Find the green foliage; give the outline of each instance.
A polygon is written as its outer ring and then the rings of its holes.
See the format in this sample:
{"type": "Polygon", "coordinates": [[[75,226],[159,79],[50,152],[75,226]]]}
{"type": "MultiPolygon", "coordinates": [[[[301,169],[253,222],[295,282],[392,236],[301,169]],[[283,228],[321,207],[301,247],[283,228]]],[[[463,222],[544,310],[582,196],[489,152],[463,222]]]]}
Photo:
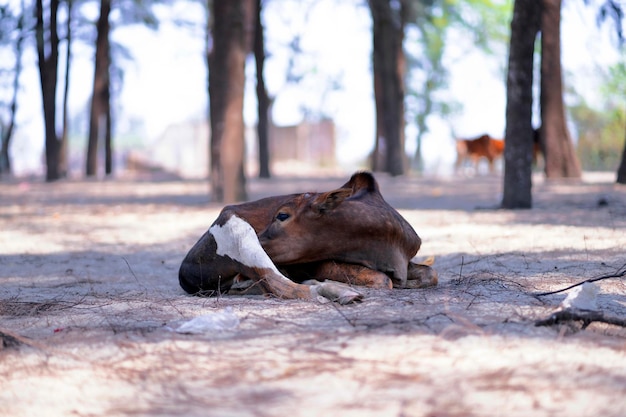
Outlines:
{"type": "Polygon", "coordinates": [[[159,21],[154,10],[155,5],[170,3],[166,0],[119,0],[113,4],[116,8],[117,24],[122,26],[140,24],[154,30],[157,30],[159,26],[159,21]]]}
{"type": "Polygon", "coordinates": [[[583,99],[579,97],[576,105],[568,107],[570,114],[577,128],[579,134],[577,150],[583,169],[588,170],[615,170],[620,162],[624,143],[626,120],[626,112],[624,106],[624,100],[626,89],[626,67],[623,61],[610,68],[600,91],[605,99],[604,104],[601,109],[595,109],[583,99]]]}
{"type": "Polygon", "coordinates": [[[602,87],[601,92],[609,101],[621,100],[624,98],[626,91],[626,64],[622,61],[609,68],[608,73],[608,79],[602,87]]]}
{"type": "Polygon", "coordinates": [[[474,34],[476,44],[488,53],[500,53],[501,46],[507,49],[510,35],[510,23],[513,7],[514,0],[464,0],[462,7],[462,17],[466,18],[460,22],[469,32],[474,34]]]}
{"type": "Polygon", "coordinates": [[[486,53],[503,55],[506,51],[509,35],[509,22],[512,11],[513,0],[413,0],[408,3],[406,19],[407,27],[407,38],[405,42],[408,69],[406,101],[407,118],[416,124],[418,131],[417,140],[416,165],[419,166],[421,139],[428,131],[427,118],[434,114],[444,117],[460,110],[461,104],[440,93],[447,88],[449,75],[443,61],[447,46],[450,47],[448,38],[451,31],[455,30],[473,38],[473,44],[486,53]]]}

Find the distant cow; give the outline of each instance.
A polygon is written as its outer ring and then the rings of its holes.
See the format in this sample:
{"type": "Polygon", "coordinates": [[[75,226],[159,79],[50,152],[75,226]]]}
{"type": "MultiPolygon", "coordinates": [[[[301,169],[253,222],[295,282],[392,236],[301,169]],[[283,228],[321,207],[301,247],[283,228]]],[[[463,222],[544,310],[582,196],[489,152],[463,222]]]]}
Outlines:
{"type": "Polygon", "coordinates": [[[316,299],[319,295],[343,304],[360,300],[362,295],[349,286],[336,282],[380,288],[420,288],[437,284],[437,274],[430,266],[411,262],[421,246],[421,240],[409,223],[383,199],[376,181],[370,173],[361,172],[353,175],[349,181],[338,189],[322,193],[305,193],[265,198],[257,201],[225,207],[209,229],[191,249],[183,261],[179,271],[179,283],[184,290],[192,294],[211,295],[228,291],[235,281],[250,279],[267,294],[289,299],[316,299]],[[302,285],[305,280],[317,280],[311,285],[302,285]]]}
{"type": "Polygon", "coordinates": [[[494,161],[503,155],[505,145],[504,140],[495,139],[488,135],[485,134],[475,139],[459,139],[456,141],[457,159],[455,165],[455,171],[458,172],[462,165],[467,160],[471,160],[476,168],[481,158],[486,158],[489,164],[489,170],[492,174],[495,170],[494,161]]]}

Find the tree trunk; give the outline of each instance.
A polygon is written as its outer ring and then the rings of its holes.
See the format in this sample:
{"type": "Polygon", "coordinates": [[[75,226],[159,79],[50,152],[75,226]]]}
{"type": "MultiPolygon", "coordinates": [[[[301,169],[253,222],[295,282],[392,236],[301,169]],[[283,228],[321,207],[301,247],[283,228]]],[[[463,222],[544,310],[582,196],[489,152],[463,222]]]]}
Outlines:
{"type": "Polygon", "coordinates": [[[245,157],[243,105],[245,78],[245,60],[247,52],[247,42],[254,30],[253,5],[252,0],[215,0],[213,4],[213,48],[208,55],[209,71],[209,86],[211,137],[210,143],[211,151],[211,185],[213,200],[230,203],[247,199],[245,184],[244,155],[245,157]]]}
{"type": "Polygon", "coordinates": [[[626,184],[626,140],[625,138],[624,148],[622,153],[621,162],[618,169],[617,174],[617,180],[616,182],[620,184],[626,184]]]}
{"type": "Polygon", "coordinates": [[[424,167],[423,161],[422,150],[422,142],[424,134],[427,132],[427,123],[426,125],[427,116],[431,114],[433,101],[432,101],[430,92],[426,92],[424,96],[424,110],[417,115],[416,120],[418,132],[416,136],[416,148],[413,159],[413,164],[412,168],[421,173],[424,167]]]}
{"type": "Polygon", "coordinates": [[[373,75],[376,112],[376,131],[375,146],[372,158],[372,169],[384,171],[394,175],[402,175],[405,171],[406,159],[404,151],[404,56],[402,46],[404,34],[404,2],[401,2],[401,9],[395,12],[389,0],[370,0],[369,4],[373,23],[373,75]]]}
{"type": "Polygon", "coordinates": [[[545,152],[545,173],[547,178],[581,178],[581,169],[566,123],[563,96],[560,43],[560,24],[561,0],[542,0],[543,8],[541,16],[541,92],[540,96],[541,104],[541,115],[542,123],[540,131],[540,139],[545,152]]]}
{"type": "Polygon", "coordinates": [[[534,0],[515,0],[513,15],[511,23],[511,33],[507,79],[506,130],[505,128],[506,145],[504,155],[505,163],[502,207],[508,209],[531,208],[532,204],[531,185],[533,142],[532,111],[533,61],[535,40],[539,29],[541,12],[540,4],[534,0]]]}
{"type": "Polygon", "coordinates": [[[270,165],[268,123],[270,105],[270,101],[265,84],[264,77],[264,64],[265,60],[264,41],[264,31],[261,17],[262,11],[262,0],[257,0],[256,5],[256,16],[254,42],[254,51],[256,67],[256,88],[258,108],[258,119],[257,126],[258,142],[259,178],[270,178],[270,165]]]}
{"type": "Polygon", "coordinates": [[[72,23],[72,10],[73,0],[67,0],[66,41],[66,51],[65,82],[63,96],[63,121],[59,152],[59,172],[61,177],[66,177],[69,169],[68,158],[68,130],[69,126],[68,104],[70,77],[72,31],[71,27],[72,23]]]}
{"type": "MultiPolygon", "coordinates": [[[[109,110],[110,90],[110,81],[109,77],[110,57],[109,30],[110,32],[109,16],[111,9],[111,0],[101,0],[100,9],[100,15],[97,24],[97,33],[94,72],[94,79],[90,110],[90,121],[87,154],[86,171],[86,176],[94,176],[97,174],[98,142],[101,137],[105,138],[107,148],[110,150],[110,114],[109,110]]],[[[110,173],[110,155],[107,154],[107,174],[110,173]]]]}
{"type": "MultiPolygon", "coordinates": [[[[110,87],[109,78],[107,74],[107,91],[106,100],[103,100],[104,113],[103,116],[105,125],[104,130],[105,128],[105,175],[107,176],[112,175],[113,171],[113,155],[112,132],[111,112],[110,103],[110,93],[109,95],[110,87]]],[[[107,70],[110,66],[110,60],[107,65],[107,70]]]]}
{"type": "Polygon", "coordinates": [[[45,132],[46,180],[53,181],[59,179],[59,141],[57,137],[55,124],[56,116],[56,95],[58,64],[58,47],[59,41],[57,29],[57,16],[59,0],[50,0],[50,11],[47,32],[47,38],[44,23],[43,0],[36,0],[36,14],[37,18],[36,31],[39,70],[42,93],[45,132]]]}
{"type": "Polygon", "coordinates": [[[16,60],[12,85],[12,95],[9,107],[9,119],[6,127],[2,132],[2,137],[0,138],[2,145],[0,151],[0,175],[11,176],[11,162],[9,152],[10,143],[14,132],[17,109],[17,100],[19,89],[19,80],[22,70],[23,43],[25,38],[24,17],[26,10],[24,6],[24,1],[22,0],[21,5],[21,10],[17,22],[16,30],[18,31],[18,37],[14,49],[16,60]]]}

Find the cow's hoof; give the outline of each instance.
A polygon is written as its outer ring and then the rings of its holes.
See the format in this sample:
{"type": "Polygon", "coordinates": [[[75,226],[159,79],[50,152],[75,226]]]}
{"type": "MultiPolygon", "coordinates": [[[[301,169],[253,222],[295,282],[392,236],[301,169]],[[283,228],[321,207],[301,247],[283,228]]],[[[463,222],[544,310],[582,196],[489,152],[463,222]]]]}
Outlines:
{"type": "Polygon", "coordinates": [[[438,274],[436,270],[429,266],[421,264],[409,263],[408,274],[406,283],[400,288],[412,289],[416,289],[432,287],[438,285],[438,274]]]}
{"type": "Polygon", "coordinates": [[[363,295],[352,288],[346,285],[334,282],[324,281],[326,282],[320,282],[312,285],[311,290],[324,300],[335,302],[344,305],[362,301],[363,295]]]}

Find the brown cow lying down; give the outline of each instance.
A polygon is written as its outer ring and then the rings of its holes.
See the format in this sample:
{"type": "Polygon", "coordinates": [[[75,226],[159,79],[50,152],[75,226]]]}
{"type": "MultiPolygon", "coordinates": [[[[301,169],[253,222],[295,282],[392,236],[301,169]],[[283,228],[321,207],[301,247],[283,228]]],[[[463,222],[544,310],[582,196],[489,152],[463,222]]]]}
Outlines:
{"type": "Polygon", "coordinates": [[[308,193],[271,197],[252,202],[225,207],[209,229],[191,249],[183,261],[179,271],[179,281],[182,288],[190,294],[209,295],[227,292],[234,282],[249,279],[265,293],[288,299],[316,299],[321,296],[343,304],[361,300],[362,295],[349,285],[360,285],[377,288],[419,288],[437,285],[437,274],[430,266],[410,261],[420,249],[421,240],[408,222],[383,199],[376,181],[370,173],[355,173],[348,182],[338,189],[323,193],[308,193]]]}

